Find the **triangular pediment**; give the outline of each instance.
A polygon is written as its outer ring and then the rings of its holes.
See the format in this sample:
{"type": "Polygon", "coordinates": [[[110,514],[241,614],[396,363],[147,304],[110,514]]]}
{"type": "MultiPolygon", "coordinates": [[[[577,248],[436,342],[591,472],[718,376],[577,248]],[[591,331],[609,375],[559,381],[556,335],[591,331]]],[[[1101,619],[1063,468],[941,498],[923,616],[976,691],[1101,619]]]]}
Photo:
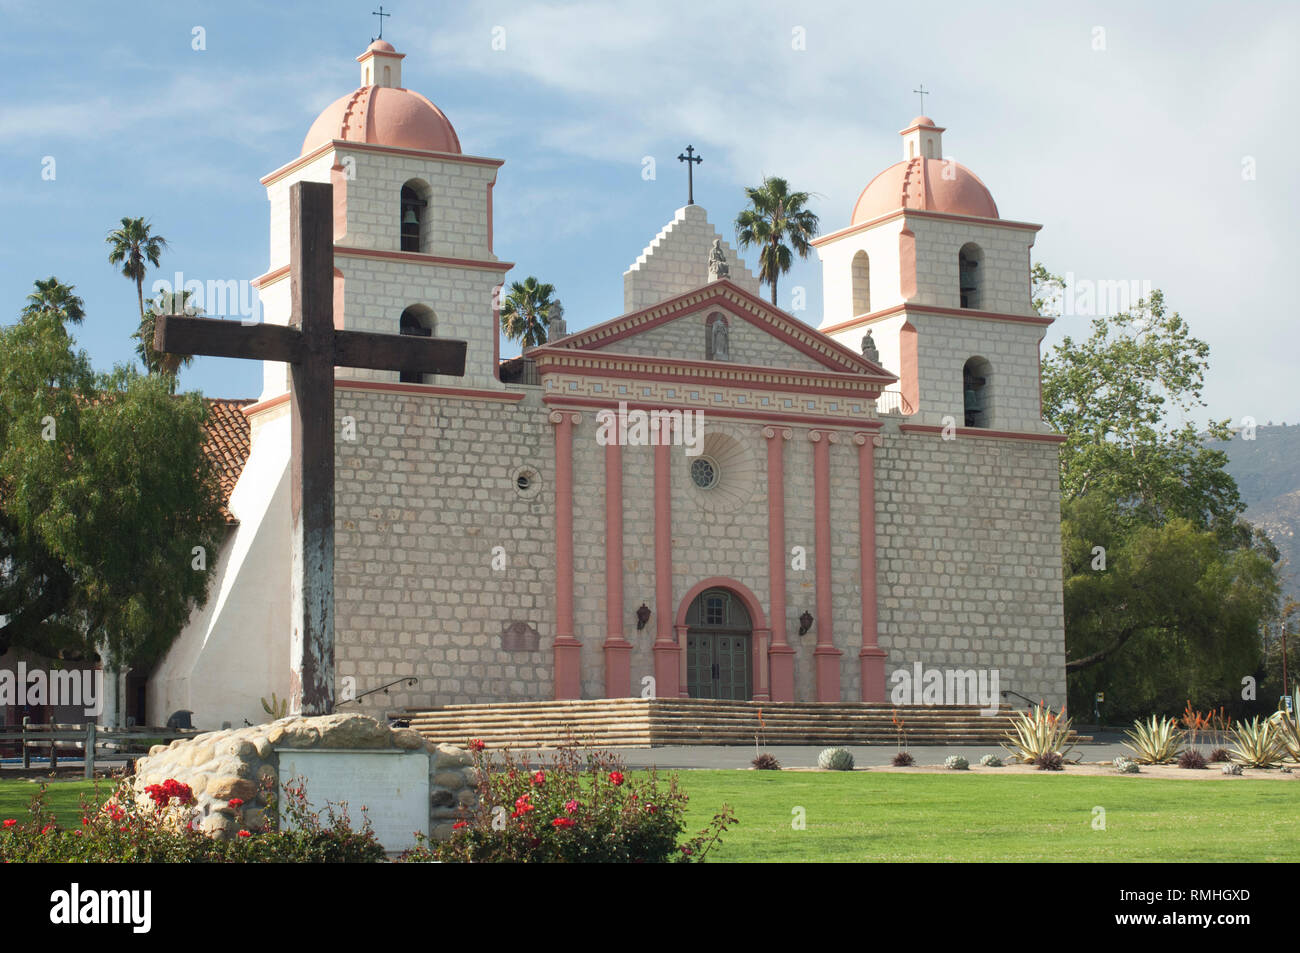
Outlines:
{"type": "Polygon", "coordinates": [[[725,278],[651,306],[621,316],[548,343],[545,348],[594,352],[612,357],[629,356],[679,362],[716,364],[721,371],[729,365],[820,375],[829,373],[857,375],[884,384],[897,380],[893,374],[725,278]],[[727,360],[716,360],[710,352],[709,335],[719,316],[727,323],[727,360]]]}

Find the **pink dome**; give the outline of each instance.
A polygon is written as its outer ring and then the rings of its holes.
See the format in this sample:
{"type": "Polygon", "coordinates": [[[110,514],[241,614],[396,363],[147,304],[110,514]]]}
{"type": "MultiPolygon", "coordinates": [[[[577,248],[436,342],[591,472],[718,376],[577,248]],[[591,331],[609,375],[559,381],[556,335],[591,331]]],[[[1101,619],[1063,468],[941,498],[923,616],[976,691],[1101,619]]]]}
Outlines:
{"type": "Polygon", "coordinates": [[[928,116],[921,115],[914,118],[911,121],[908,125],[909,128],[919,126],[935,127],[936,123],[928,116]]]}
{"type": "MultiPolygon", "coordinates": [[[[870,182],[858,198],[852,217],[852,224],[863,223],[903,208],[995,219],[1000,216],[990,191],[973,172],[958,163],[918,157],[900,162],[883,171],[870,182]]],[[[919,117],[912,125],[926,117],[919,117]]]]}
{"type": "MultiPolygon", "coordinates": [[[[304,141],[301,154],[305,155],[332,139],[388,146],[414,150],[460,154],[461,147],[454,128],[439,108],[422,95],[406,89],[369,85],[340,98],[325,109],[312,125],[304,141]]],[[[378,49],[378,43],[393,49],[386,41],[375,41],[370,49],[378,49]]]]}
{"type": "Polygon", "coordinates": [[[386,52],[395,52],[395,47],[388,42],[381,39],[376,39],[367,47],[367,51],[386,52]]]}

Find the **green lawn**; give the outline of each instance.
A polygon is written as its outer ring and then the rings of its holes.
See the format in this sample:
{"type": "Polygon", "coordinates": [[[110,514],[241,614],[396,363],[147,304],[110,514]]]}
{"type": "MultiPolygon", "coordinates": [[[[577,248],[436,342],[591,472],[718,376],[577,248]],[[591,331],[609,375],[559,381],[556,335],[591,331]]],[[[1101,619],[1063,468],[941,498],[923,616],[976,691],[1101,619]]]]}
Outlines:
{"type": "MultiPolygon", "coordinates": [[[[83,794],[89,799],[95,797],[95,786],[94,782],[53,780],[48,782],[46,801],[47,808],[59,817],[60,826],[79,823],[80,798],[83,794]]],[[[26,780],[9,779],[0,781],[0,820],[11,818],[26,820],[30,801],[39,789],[39,783],[26,780]]],[[[117,781],[99,781],[99,799],[104,800],[111,796],[117,781]]]]}
{"type": "MultiPolygon", "coordinates": [[[[680,771],[683,788],[690,794],[690,832],[702,828],[719,805],[730,802],[740,820],[709,858],[737,862],[860,861],[1300,861],[1300,782],[1278,780],[1202,781],[1068,775],[910,774],[863,772],[764,772],[760,771],[680,771]],[[1093,830],[1094,807],[1105,807],[1106,830],[1093,830]],[[805,809],[806,830],[792,829],[796,806],[805,809]]],[[[64,821],[75,821],[81,794],[94,795],[94,785],[84,782],[52,782],[46,801],[64,821]]],[[[23,816],[37,785],[27,781],[0,780],[0,819],[23,816]]],[[[112,782],[100,782],[101,798],[112,792],[112,782]]]]}
{"type": "Polygon", "coordinates": [[[730,803],[741,823],[727,833],[715,859],[737,862],[826,861],[1300,861],[1300,784],[1289,780],[1205,781],[1073,776],[1066,774],[1011,775],[796,772],[689,771],[679,774],[690,799],[689,829],[698,831],[722,802],[730,803]],[[806,830],[791,829],[796,806],[806,809],[806,830]],[[1093,830],[1093,807],[1104,807],[1106,830],[1093,830]]]}

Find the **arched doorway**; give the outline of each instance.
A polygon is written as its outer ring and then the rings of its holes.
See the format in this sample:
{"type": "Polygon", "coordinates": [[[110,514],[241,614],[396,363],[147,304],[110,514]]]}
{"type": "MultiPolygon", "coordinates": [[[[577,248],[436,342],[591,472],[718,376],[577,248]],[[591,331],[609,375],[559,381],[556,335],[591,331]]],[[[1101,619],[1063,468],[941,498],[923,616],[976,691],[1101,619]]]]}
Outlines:
{"type": "Polygon", "coordinates": [[[740,597],[729,589],[716,587],[701,591],[690,604],[686,614],[687,684],[689,697],[734,700],[750,700],[753,695],[753,629],[751,617],[740,597]]]}

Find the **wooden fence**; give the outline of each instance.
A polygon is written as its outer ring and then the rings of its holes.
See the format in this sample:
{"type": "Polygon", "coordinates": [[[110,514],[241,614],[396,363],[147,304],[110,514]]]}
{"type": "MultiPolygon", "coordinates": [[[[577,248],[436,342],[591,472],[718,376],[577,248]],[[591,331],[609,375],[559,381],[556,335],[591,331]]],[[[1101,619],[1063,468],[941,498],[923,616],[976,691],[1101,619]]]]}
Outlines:
{"type": "Polygon", "coordinates": [[[109,731],[95,724],[32,724],[25,717],[21,726],[0,726],[0,748],[19,746],[23,769],[30,769],[33,751],[40,757],[49,756],[51,772],[57,767],[61,749],[66,760],[83,759],[84,778],[93,779],[97,752],[111,752],[126,758],[143,756],[151,745],[197,735],[197,730],[186,731],[164,728],[138,727],[109,731]]]}

